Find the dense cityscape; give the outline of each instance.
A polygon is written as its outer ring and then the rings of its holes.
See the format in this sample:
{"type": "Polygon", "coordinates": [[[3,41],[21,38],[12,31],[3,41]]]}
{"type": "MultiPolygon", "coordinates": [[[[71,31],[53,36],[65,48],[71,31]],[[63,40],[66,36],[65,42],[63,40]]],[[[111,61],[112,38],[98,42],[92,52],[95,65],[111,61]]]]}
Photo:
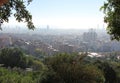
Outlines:
{"type": "Polygon", "coordinates": [[[14,32],[14,30],[12,29],[8,31],[11,31],[12,32],[5,32],[5,30],[3,30],[0,36],[0,46],[1,48],[8,47],[17,47],[22,49],[27,53],[33,55],[39,56],[44,55],[53,55],[59,53],[70,53],[68,54],[75,52],[79,53],[80,52],[93,52],[103,54],[113,52],[119,53],[120,47],[120,42],[113,40],[115,41],[111,41],[110,37],[106,32],[105,30],[90,29],[88,30],[63,30],[51,29],[45,28],[47,29],[37,29],[33,34],[31,31],[25,30],[23,32],[22,28],[20,32],[20,29],[19,32],[14,32]],[[39,33],[35,32],[38,31],[39,33]],[[12,31],[13,30],[13,33],[12,31]]]}

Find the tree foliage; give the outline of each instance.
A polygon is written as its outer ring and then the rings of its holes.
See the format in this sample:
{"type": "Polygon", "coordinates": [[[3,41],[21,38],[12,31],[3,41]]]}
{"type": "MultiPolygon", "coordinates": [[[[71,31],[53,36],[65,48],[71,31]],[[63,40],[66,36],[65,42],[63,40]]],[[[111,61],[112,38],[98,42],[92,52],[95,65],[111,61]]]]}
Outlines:
{"type": "MultiPolygon", "coordinates": [[[[54,81],[61,80],[61,82],[59,81],[61,83],[104,83],[104,79],[105,80],[103,75],[101,71],[96,67],[94,65],[88,64],[86,64],[82,61],[84,60],[78,59],[80,56],[73,56],[66,54],[62,54],[55,56],[50,58],[50,57],[45,61],[49,69],[50,70],[54,71],[55,75],[60,79],[54,80],[52,80],[52,82],[49,83],[55,83],[54,81]]],[[[49,78],[50,77],[48,73],[48,75],[47,78],[49,78]]],[[[45,81],[49,80],[50,80],[50,79],[46,79],[43,81],[47,80],[45,81]]],[[[46,83],[47,83],[49,82],[44,82],[46,83]]]]}
{"type": "Polygon", "coordinates": [[[33,78],[33,73],[24,71],[19,72],[15,70],[6,69],[4,68],[0,68],[0,83],[38,83],[35,81],[37,80],[33,78]]]}
{"type": "Polygon", "coordinates": [[[27,60],[25,56],[22,51],[18,50],[20,49],[15,48],[11,49],[13,48],[9,49],[11,48],[4,48],[6,49],[2,49],[0,55],[0,64],[4,64],[5,67],[15,67],[26,68],[27,64],[27,60]]]}
{"type": "Polygon", "coordinates": [[[28,6],[32,0],[8,0],[8,2],[1,6],[0,7],[0,19],[4,22],[8,22],[9,20],[9,16],[10,18],[12,14],[18,22],[26,22],[27,23],[27,27],[30,29],[34,29],[35,27],[33,24],[32,20],[32,16],[28,10],[27,10],[26,6],[28,6]]]}
{"type": "MultiPolygon", "coordinates": [[[[32,56],[24,56],[25,54],[18,49],[16,48],[5,48],[0,51],[0,65],[4,63],[4,67],[0,67],[0,83],[40,83],[120,83],[120,61],[118,60],[112,60],[112,58],[108,60],[107,57],[103,58],[90,58],[90,57],[83,54],[79,55],[73,54],[67,54],[65,53],[52,56],[51,56],[44,58],[43,62],[39,61],[41,60],[32,56]],[[30,68],[33,70],[27,71],[29,70],[24,69],[25,65],[30,68]],[[27,61],[27,65],[26,62],[26,60],[27,61]],[[24,61],[25,63],[23,63],[24,61]]],[[[110,57],[112,57],[111,55],[110,57]]]]}
{"type": "Polygon", "coordinates": [[[101,10],[103,10],[105,15],[104,20],[107,24],[107,30],[110,35],[111,35],[111,39],[113,39],[120,40],[120,0],[107,0],[101,8],[101,10]]]}
{"type": "Polygon", "coordinates": [[[103,74],[105,78],[105,83],[117,83],[117,76],[115,71],[111,66],[109,63],[104,61],[105,62],[97,61],[95,63],[96,67],[97,65],[99,69],[102,70],[103,74]]]}

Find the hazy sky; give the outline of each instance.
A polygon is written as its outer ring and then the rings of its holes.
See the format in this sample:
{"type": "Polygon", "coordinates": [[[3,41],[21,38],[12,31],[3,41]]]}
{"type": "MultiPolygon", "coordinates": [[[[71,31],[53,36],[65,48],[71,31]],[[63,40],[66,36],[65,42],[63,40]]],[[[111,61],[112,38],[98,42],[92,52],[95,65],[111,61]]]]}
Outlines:
{"type": "MultiPolygon", "coordinates": [[[[33,16],[33,20],[35,25],[39,26],[43,27],[41,26],[45,26],[49,25],[52,28],[65,28],[63,29],[72,28],[80,29],[83,28],[97,28],[98,26],[101,27],[103,26],[103,15],[102,11],[99,10],[100,8],[103,4],[105,0],[33,0],[33,2],[29,6],[28,8],[31,13],[33,16]]],[[[13,18],[12,20],[11,18],[12,21],[9,23],[12,24],[13,22],[13,18]]]]}

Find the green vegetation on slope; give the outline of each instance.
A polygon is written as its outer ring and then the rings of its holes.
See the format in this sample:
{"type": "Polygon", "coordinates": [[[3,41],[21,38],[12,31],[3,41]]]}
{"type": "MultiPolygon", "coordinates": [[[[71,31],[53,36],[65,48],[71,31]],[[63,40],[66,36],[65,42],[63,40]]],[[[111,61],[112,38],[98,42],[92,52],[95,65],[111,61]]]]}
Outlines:
{"type": "Polygon", "coordinates": [[[41,63],[40,59],[34,57],[29,55],[24,54],[22,51],[17,48],[5,48],[0,51],[0,65],[1,63],[0,72],[0,83],[41,83],[120,83],[120,61],[118,60],[112,60],[112,58],[111,57],[108,61],[107,58],[91,58],[87,56],[84,54],[78,55],[74,53],[75,54],[60,54],[52,56],[46,57],[41,63]]]}

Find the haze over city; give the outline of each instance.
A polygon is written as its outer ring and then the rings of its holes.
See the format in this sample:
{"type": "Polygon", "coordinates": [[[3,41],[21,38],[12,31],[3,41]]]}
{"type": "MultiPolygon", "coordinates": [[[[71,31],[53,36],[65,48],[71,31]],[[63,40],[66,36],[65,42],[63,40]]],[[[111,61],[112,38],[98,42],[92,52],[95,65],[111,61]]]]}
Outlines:
{"type": "MultiPolygon", "coordinates": [[[[102,28],[104,24],[103,19],[104,15],[102,11],[100,11],[100,7],[103,5],[104,1],[104,0],[72,0],[33,0],[33,1],[30,6],[27,7],[28,11],[29,10],[33,17],[33,21],[36,27],[36,28],[40,28],[44,27],[48,25],[52,28],[58,29],[80,29],[97,28],[102,28]]],[[[10,22],[6,24],[5,22],[4,25],[13,26],[25,26],[25,24],[23,23],[17,23],[13,17],[11,17],[10,20],[10,22]]]]}
{"type": "Polygon", "coordinates": [[[120,83],[120,17],[120,0],[0,0],[0,59],[0,83],[120,83]],[[6,24],[5,21],[10,21],[6,24]],[[100,7],[102,10],[104,11],[100,11],[100,7]],[[23,23],[18,23],[17,21],[21,22],[23,23]],[[106,23],[105,25],[104,20],[106,23]]]}

